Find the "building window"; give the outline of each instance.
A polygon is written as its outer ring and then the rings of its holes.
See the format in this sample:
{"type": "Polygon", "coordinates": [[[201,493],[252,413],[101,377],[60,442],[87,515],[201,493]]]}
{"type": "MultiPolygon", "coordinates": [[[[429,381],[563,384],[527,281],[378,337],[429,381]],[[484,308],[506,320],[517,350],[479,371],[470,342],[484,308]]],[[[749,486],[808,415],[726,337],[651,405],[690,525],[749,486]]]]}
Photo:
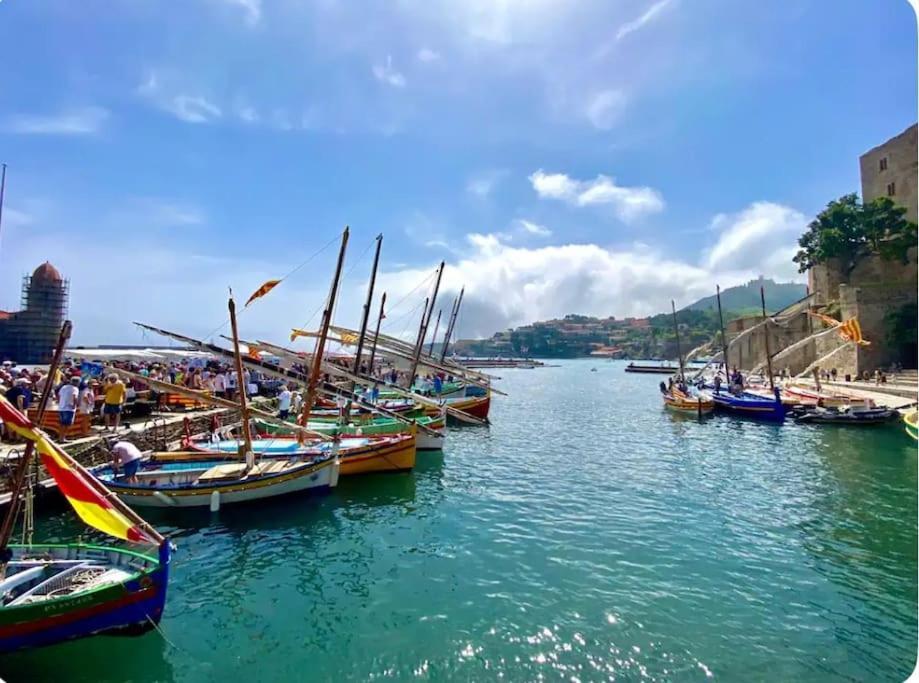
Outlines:
{"type": "Polygon", "coordinates": [[[890,198],[891,197],[895,196],[896,191],[895,184],[896,183],[892,182],[887,185],[887,194],[890,198]]]}
{"type": "Polygon", "coordinates": [[[888,161],[887,157],[884,157],[879,160],[879,172],[882,172],[888,169],[888,161]]]}

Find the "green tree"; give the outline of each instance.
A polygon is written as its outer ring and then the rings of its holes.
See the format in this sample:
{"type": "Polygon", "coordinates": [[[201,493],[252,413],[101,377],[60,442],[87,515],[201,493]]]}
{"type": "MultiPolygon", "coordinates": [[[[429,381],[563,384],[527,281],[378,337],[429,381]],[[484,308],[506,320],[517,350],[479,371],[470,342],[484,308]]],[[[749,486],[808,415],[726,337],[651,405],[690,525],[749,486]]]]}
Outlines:
{"type": "Polygon", "coordinates": [[[832,258],[838,258],[847,274],[852,271],[860,254],[869,249],[888,260],[897,259],[906,260],[908,249],[917,243],[917,225],[905,219],[905,208],[896,205],[887,197],[876,199],[866,204],[861,203],[856,194],[849,194],[829,203],[808,226],[807,230],[798,240],[799,250],[792,260],[799,265],[799,272],[804,272],[815,265],[823,263],[832,258]]]}

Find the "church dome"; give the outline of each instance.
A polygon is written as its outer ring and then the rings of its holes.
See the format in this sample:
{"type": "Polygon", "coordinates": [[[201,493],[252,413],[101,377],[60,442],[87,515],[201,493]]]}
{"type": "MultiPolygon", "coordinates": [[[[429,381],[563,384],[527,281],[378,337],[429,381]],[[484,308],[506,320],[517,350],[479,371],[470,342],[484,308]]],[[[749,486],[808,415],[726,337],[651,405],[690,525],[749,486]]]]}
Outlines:
{"type": "Polygon", "coordinates": [[[35,281],[42,280],[48,282],[62,282],[63,278],[60,273],[51,263],[47,261],[36,268],[32,275],[33,282],[35,281]]]}

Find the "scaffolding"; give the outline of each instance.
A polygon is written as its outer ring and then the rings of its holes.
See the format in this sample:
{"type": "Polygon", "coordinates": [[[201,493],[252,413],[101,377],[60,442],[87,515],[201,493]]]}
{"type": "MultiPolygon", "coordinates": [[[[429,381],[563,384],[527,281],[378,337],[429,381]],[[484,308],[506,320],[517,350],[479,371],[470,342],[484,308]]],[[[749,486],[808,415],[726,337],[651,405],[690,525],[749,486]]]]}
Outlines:
{"type": "Polygon", "coordinates": [[[69,280],[64,279],[55,271],[50,272],[40,267],[33,274],[24,276],[22,282],[21,309],[0,321],[0,359],[9,359],[21,364],[42,364],[50,362],[60,332],[61,326],[68,313],[69,289],[69,280]]]}

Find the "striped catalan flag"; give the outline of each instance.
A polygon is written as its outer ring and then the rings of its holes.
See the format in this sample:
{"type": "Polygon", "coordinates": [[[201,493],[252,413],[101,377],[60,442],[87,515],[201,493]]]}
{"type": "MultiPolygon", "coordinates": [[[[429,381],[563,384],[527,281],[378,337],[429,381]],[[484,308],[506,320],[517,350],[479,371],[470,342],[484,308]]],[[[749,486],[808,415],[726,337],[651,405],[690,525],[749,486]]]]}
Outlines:
{"type": "Polygon", "coordinates": [[[852,318],[843,322],[839,327],[839,335],[843,338],[861,345],[868,345],[871,343],[863,339],[860,324],[856,318],[852,318]]]}
{"type": "Polygon", "coordinates": [[[43,464],[79,517],[88,525],[113,537],[131,542],[156,544],[157,542],[114,507],[99,489],[88,482],[85,475],[72,459],[5,398],[0,394],[0,417],[7,427],[22,437],[32,442],[39,453],[43,464]]]}
{"type": "Polygon", "coordinates": [[[282,281],[279,279],[273,279],[265,282],[248,298],[244,307],[250,305],[255,300],[266,295],[268,293],[282,281]]]}

